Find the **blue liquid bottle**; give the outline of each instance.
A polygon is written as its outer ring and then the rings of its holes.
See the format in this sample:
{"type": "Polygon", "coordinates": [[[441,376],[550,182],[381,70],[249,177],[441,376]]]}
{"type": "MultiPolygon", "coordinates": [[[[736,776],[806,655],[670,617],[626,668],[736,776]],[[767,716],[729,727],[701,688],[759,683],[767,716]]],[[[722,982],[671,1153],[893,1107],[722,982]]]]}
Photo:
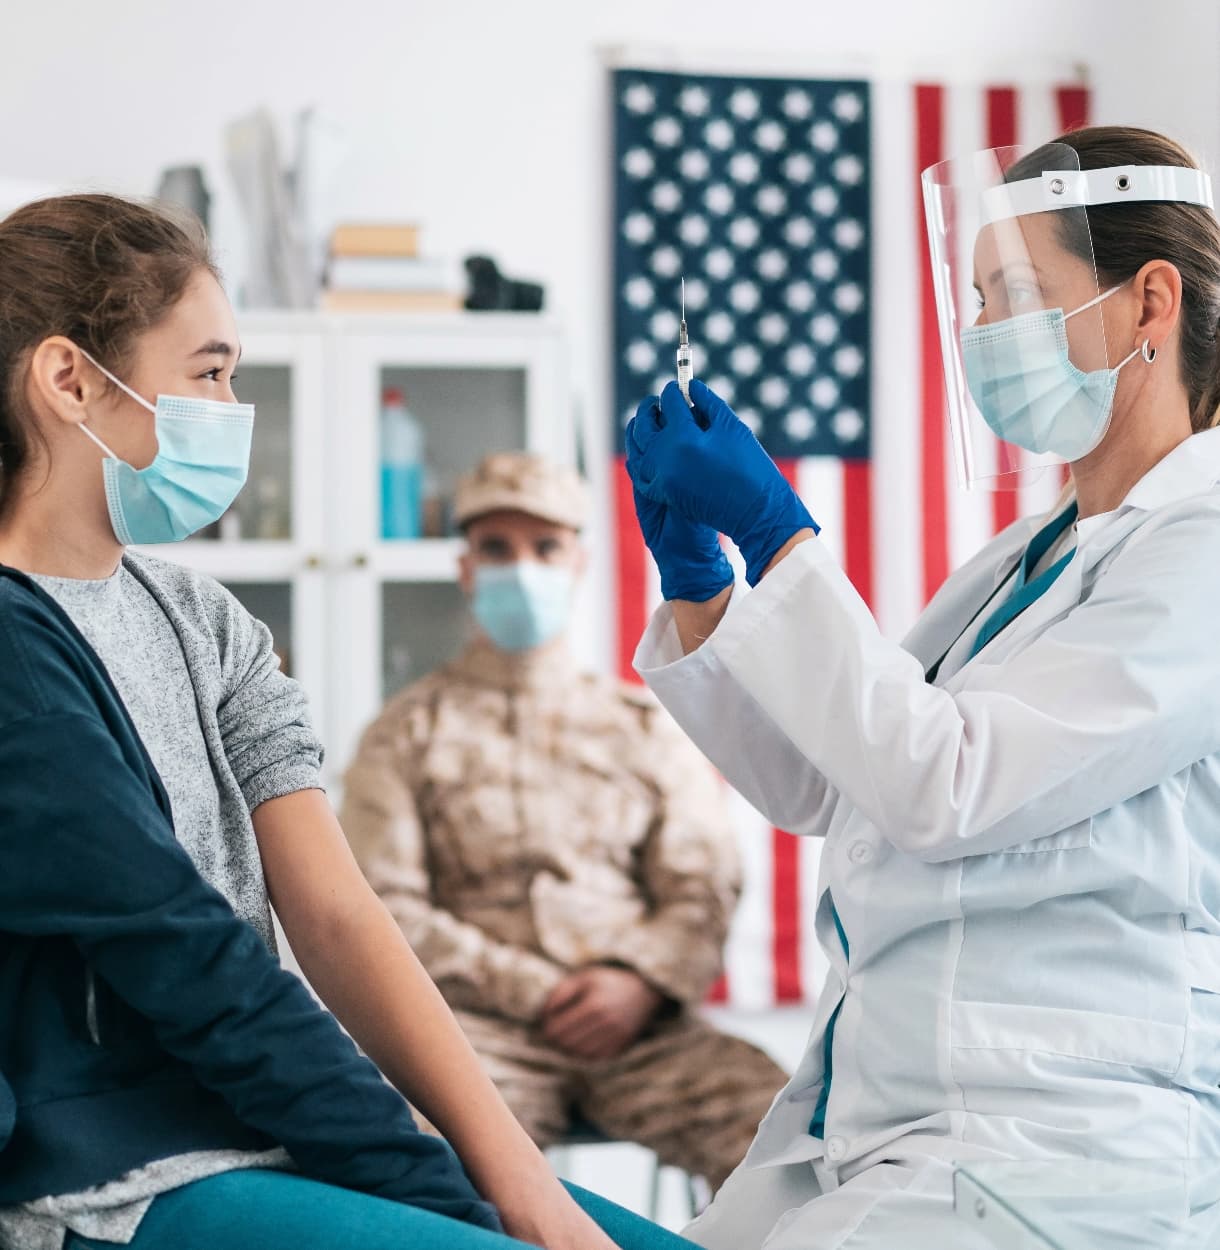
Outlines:
{"type": "Polygon", "coordinates": [[[381,459],[381,532],[384,540],[418,539],[422,533],[424,466],[424,435],[420,422],[407,408],[403,392],[394,386],[383,390],[380,421],[381,459]]]}

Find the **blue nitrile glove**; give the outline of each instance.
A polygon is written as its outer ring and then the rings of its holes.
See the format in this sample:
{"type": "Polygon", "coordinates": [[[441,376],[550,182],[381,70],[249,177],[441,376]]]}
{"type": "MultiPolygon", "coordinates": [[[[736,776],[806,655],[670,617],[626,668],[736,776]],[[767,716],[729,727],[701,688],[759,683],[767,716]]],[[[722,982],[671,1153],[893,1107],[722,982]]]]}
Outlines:
{"type": "Polygon", "coordinates": [[[638,492],[693,521],[728,535],[741,551],[746,563],[748,583],[755,586],[775,555],[794,534],[805,528],[820,530],[789,483],[747,427],[721,398],[696,379],[688,387],[693,407],[688,406],[675,382],[664,387],[658,410],[641,405],[627,430],[627,469],[638,492]]]}
{"type": "MultiPolygon", "coordinates": [[[[644,539],[660,571],[662,594],[666,600],[679,599],[705,603],[733,582],[734,576],[715,529],[692,521],[673,510],[667,504],[642,495],[633,482],[636,513],[644,539]]],[[[635,418],[651,421],[659,410],[658,396],[648,396],[639,407],[635,418]]]]}

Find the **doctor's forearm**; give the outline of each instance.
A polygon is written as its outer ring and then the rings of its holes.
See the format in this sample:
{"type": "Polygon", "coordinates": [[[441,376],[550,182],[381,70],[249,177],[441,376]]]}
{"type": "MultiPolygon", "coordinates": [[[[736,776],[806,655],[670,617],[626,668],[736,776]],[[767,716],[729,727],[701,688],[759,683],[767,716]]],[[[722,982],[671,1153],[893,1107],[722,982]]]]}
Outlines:
{"type": "Polygon", "coordinates": [[[698,649],[715,630],[725,614],[733,592],[731,584],[713,598],[705,602],[695,602],[684,600],[673,600],[671,604],[675,627],[684,653],[688,654],[698,649]]]}
{"type": "MultiPolygon", "coordinates": [[[[733,587],[729,586],[712,599],[702,603],[675,599],[671,603],[675,627],[684,653],[689,654],[697,649],[711,636],[725,615],[732,595],[733,587]]],[[[806,528],[794,534],[773,557],[762,574],[763,579],[800,544],[816,537],[814,529],[806,528]]]]}
{"type": "Polygon", "coordinates": [[[796,532],[776,553],[764,570],[762,577],[763,579],[771,572],[799,545],[816,537],[816,531],[811,528],[805,528],[796,532]]]}

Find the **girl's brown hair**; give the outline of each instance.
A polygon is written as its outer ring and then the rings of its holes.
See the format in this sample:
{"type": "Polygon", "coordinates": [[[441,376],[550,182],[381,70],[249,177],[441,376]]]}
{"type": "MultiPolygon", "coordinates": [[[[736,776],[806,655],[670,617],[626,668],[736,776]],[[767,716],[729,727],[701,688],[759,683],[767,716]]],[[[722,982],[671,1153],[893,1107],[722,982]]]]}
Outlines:
{"type": "Polygon", "coordinates": [[[28,467],[34,430],[25,408],[24,387],[27,361],[39,343],[55,334],[65,336],[121,376],[138,336],[160,322],[181,297],[190,279],[201,269],[216,274],[206,239],[199,225],[181,224],[157,209],[109,195],[90,194],[49,198],[26,205],[0,221],[0,511],[11,493],[5,489],[28,467]]]}
{"type": "MultiPolygon", "coordinates": [[[[1182,311],[1180,321],[1180,377],[1189,394],[1192,427],[1196,433],[1217,424],[1220,419],[1220,222],[1211,209],[1182,202],[1136,202],[1094,206],[1085,210],[1089,232],[1072,227],[1083,224],[1077,213],[1058,214],[1061,242],[1073,254],[1096,266],[1102,290],[1129,281],[1148,260],[1165,260],[1177,267],[1182,279],[1182,311]]],[[[1069,132],[1056,141],[1076,151],[1082,171],[1128,165],[1199,167],[1183,146],[1158,133],[1133,127],[1099,126],[1069,132]]],[[[1006,178],[1037,176],[1037,172],[1056,163],[1052,144],[1024,158],[1006,174],[1006,178]]]]}

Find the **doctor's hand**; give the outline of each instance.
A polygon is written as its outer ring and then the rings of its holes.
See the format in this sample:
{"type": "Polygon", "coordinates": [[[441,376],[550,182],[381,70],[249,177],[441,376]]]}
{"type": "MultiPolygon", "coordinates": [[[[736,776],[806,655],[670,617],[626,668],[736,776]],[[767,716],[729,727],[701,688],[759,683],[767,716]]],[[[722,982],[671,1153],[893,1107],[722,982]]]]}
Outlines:
{"type": "MultiPolygon", "coordinates": [[[[734,581],[734,575],[721,546],[718,531],[710,526],[697,523],[680,514],[665,503],[643,495],[633,482],[635,508],[642,535],[660,571],[662,595],[667,600],[682,600],[702,603],[713,598],[734,581]]],[[[635,420],[653,420],[660,407],[660,399],[650,395],[640,404],[635,420]]]]}
{"type": "Polygon", "coordinates": [[[560,1049],[578,1058],[590,1061],[603,1061],[617,1057],[640,1036],[667,1000],[632,969],[593,964],[572,972],[553,990],[543,1009],[542,1027],[545,1038],[560,1049]]]}
{"type": "Polygon", "coordinates": [[[638,494],[694,522],[730,536],[746,561],[748,582],[755,586],[779,550],[801,529],[819,529],[777,466],[725,401],[697,379],[689,387],[693,409],[687,405],[676,382],[666,386],[655,409],[643,404],[626,430],[627,468],[638,494]]]}

